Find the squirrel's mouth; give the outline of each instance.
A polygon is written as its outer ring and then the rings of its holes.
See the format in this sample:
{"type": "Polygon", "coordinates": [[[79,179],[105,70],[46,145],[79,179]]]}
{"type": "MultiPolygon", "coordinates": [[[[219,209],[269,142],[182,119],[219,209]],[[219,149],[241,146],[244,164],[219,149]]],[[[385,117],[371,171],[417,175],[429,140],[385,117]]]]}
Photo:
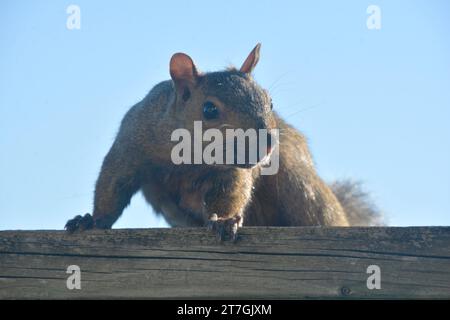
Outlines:
{"type": "Polygon", "coordinates": [[[234,162],[232,163],[226,163],[225,161],[225,165],[228,166],[248,169],[252,168],[258,165],[267,166],[270,162],[271,156],[273,153],[275,148],[278,147],[278,142],[276,139],[275,143],[268,144],[265,153],[264,152],[261,158],[259,154],[259,149],[257,154],[256,161],[251,161],[250,162],[248,153],[245,154],[245,161],[238,161],[238,157],[236,153],[234,155],[234,162]]]}

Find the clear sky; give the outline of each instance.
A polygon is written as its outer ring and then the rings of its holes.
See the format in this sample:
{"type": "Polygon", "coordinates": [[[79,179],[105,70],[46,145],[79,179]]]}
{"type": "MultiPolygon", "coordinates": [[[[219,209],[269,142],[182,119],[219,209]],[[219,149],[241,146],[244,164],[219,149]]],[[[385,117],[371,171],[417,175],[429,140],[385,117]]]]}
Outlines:
{"type": "MultiPolygon", "coordinates": [[[[450,225],[450,1],[377,0],[365,1],[236,1],[43,1],[1,0],[0,5],[0,229],[61,229],[67,220],[77,214],[91,212],[94,185],[103,158],[112,143],[122,117],[130,106],[139,101],[158,82],[169,78],[168,62],[173,53],[181,51],[191,54],[201,71],[220,70],[230,64],[240,65],[257,42],[262,42],[261,59],[253,76],[272,93],[275,110],[307,135],[320,175],[328,181],[341,178],[362,180],[375,201],[388,216],[390,225],[450,225]],[[366,9],[372,3],[381,9],[381,30],[368,30],[366,9]],[[80,30],[66,28],[67,6],[77,4],[81,11],[80,30]]],[[[115,227],[152,227],[164,225],[138,193],[115,227]]]]}

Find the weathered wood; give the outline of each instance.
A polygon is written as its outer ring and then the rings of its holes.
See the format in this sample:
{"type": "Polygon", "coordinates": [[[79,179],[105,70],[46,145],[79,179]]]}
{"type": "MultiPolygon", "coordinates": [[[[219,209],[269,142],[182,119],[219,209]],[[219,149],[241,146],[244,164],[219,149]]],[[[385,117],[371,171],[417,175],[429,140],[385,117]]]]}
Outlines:
{"type": "Polygon", "coordinates": [[[71,235],[61,231],[0,231],[0,299],[27,298],[268,298],[375,298],[450,298],[450,227],[366,228],[285,228],[265,227],[261,228],[242,228],[238,243],[220,242],[203,228],[175,229],[129,229],[87,232],[71,235]],[[68,290],[66,286],[68,265],[78,265],[81,269],[81,290],[68,290]],[[369,274],[365,272],[369,265],[378,265],[381,269],[381,289],[368,290],[366,283],[369,274]]]}

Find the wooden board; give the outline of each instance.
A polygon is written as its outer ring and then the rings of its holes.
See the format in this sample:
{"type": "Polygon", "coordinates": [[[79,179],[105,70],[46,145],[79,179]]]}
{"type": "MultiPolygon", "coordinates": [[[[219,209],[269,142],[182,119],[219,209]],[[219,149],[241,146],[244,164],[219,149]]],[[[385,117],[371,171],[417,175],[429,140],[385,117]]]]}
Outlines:
{"type": "Polygon", "coordinates": [[[119,298],[196,298],[219,299],[264,298],[286,299],[323,298],[330,299],[431,298],[450,299],[450,227],[423,227],[323,228],[317,227],[291,228],[260,227],[256,228],[242,228],[237,243],[219,242],[214,235],[202,228],[162,229],[121,229],[102,231],[98,230],[70,235],[62,231],[0,231],[0,299],[26,299],[119,298]],[[68,290],[66,283],[69,275],[66,271],[69,265],[78,265],[81,271],[81,289],[68,290]],[[368,277],[367,268],[371,265],[377,265],[380,269],[381,289],[368,289],[367,284],[368,277]]]}

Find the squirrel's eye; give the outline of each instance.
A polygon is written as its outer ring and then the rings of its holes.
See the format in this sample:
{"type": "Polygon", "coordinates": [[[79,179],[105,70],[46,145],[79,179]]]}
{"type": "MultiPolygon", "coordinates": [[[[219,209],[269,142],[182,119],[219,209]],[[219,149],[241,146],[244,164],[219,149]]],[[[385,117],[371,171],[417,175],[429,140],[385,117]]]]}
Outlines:
{"type": "Polygon", "coordinates": [[[208,120],[214,119],[218,117],[219,112],[216,106],[212,102],[208,101],[204,103],[203,108],[203,116],[208,120]]]}

